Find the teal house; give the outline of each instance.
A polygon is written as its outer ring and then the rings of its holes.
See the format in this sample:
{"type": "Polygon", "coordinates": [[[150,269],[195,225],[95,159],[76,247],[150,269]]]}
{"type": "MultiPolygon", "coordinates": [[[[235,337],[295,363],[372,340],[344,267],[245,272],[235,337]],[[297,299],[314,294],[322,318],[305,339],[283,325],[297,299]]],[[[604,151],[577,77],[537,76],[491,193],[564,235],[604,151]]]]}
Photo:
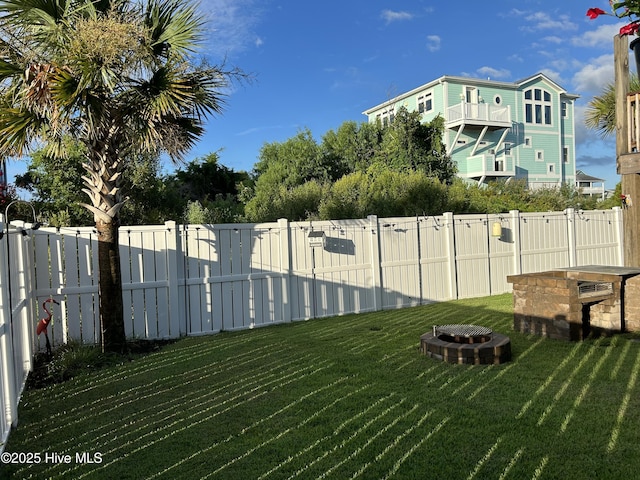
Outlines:
{"type": "Polygon", "coordinates": [[[578,96],[567,91],[543,74],[540,73],[513,83],[464,77],[444,76],[364,111],[370,122],[380,122],[384,125],[392,121],[396,110],[404,106],[409,111],[420,111],[423,121],[430,121],[439,115],[445,119],[444,141],[449,154],[458,167],[458,176],[470,181],[482,183],[497,179],[525,179],[530,188],[557,186],[563,183],[576,185],[574,106],[578,96]]]}

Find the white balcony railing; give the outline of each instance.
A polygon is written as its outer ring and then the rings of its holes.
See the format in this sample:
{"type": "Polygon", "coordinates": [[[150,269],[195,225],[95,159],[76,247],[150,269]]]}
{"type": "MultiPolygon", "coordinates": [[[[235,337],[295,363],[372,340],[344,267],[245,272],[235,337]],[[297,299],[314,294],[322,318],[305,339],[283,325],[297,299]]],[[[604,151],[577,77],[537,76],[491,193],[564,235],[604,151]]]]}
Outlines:
{"type": "Polygon", "coordinates": [[[479,122],[490,124],[511,127],[511,117],[510,106],[496,106],[485,103],[472,103],[462,102],[448,108],[445,113],[445,123],[460,123],[464,121],[479,122]]]}

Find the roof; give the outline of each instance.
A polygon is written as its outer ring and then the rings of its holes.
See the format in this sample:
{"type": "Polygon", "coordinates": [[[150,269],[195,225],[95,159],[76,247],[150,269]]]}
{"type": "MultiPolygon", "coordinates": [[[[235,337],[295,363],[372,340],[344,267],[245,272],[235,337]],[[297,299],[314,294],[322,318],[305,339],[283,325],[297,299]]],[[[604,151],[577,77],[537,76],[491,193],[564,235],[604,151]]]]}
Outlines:
{"type": "Polygon", "coordinates": [[[604,182],[604,179],[599,178],[591,176],[587,174],[580,170],[576,170],[576,181],[585,181],[600,182],[604,182]]]}
{"type": "Polygon", "coordinates": [[[458,83],[469,83],[475,85],[481,85],[512,89],[516,90],[520,88],[524,85],[540,79],[544,80],[551,84],[559,93],[571,99],[577,99],[580,95],[567,93],[565,89],[560,86],[544,74],[540,72],[524,79],[514,82],[507,82],[468,77],[444,75],[436,79],[386,101],[364,111],[363,114],[368,115],[372,112],[400,101],[421,91],[432,87],[435,85],[447,82],[458,83]]]}

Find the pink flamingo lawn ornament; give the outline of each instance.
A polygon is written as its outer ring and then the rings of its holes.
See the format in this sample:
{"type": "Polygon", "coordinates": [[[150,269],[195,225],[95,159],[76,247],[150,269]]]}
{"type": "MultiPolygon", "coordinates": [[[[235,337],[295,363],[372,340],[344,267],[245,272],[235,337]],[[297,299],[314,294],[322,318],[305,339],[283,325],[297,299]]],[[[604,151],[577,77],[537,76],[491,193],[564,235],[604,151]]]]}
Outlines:
{"type": "Polygon", "coordinates": [[[37,333],[38,337],[43,331],[45,335],[47,352],[50,356],[52,352],[47,329],[50,322],[52,318],[52,312],[47,309],[47,304],[52,302],[59,305],[59,302],[52,298],[49,298],[42,303],[43,308],[47,314],[47,316],[39,321],[37,327],[37,333]]]}

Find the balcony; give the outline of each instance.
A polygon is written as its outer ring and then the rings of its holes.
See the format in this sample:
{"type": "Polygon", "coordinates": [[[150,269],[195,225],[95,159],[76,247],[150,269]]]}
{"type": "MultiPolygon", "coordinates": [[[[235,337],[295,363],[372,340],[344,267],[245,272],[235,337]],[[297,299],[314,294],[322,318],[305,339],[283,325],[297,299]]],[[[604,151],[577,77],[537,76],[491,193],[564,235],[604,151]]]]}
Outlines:
{"type": "Polygon", "coordinates": [[[459,172],[460,176],[472,179],[479,179],[483,181],[487,178],[501,178],[516,177],[514,156],[498,156],[491,154],[483,154],[473,156],[467,157],[464,164],[458,164],[459,172]]]}
{"type": "Polygon", "coordinates": [[[472,103],[462,102],[448,108],[445,113],[445,128],[453,128],[463,125],[485,127],[492,129],[511,128],[512,124],[510,106],[496,106],[485,103],[472,103]]]}

